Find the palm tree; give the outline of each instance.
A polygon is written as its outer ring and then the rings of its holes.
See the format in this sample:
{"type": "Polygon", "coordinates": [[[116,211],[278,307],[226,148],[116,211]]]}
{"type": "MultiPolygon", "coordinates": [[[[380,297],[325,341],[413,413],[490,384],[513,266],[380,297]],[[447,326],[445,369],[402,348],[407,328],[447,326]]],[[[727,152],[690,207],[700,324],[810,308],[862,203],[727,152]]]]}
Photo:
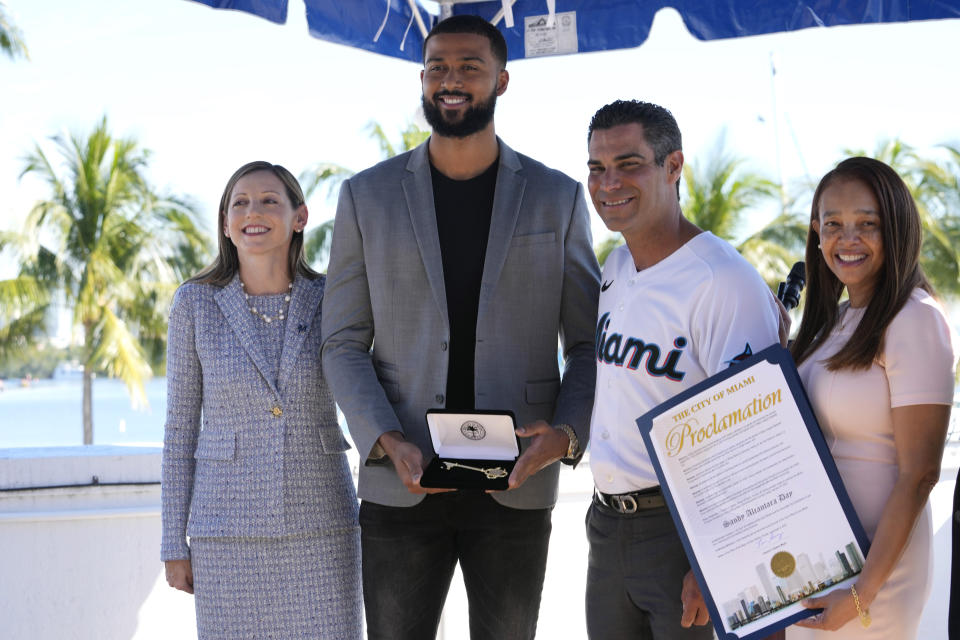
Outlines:
{"type": "Polygon", "coordinates": [[[683,170],[685,190],[682,207],[686,217],[698,226],[735,245],[738,251],[756,268],[771,287],[783,279],[795,261],[801,259],[808,226],[804,216],[791,211],[789,204],[770,222],[757,231],[743,238],[746,214],[766,202],[775,202],[780,199],[780,186],[763,176],[746,170],[744,159],[728,151],[725,145],[725,134],[722,130],[704,161],[695,160],[685,164],[683,170]]]}
{"type": "Polygon", "coordinates": [[[48,299],[60,296],[72,314],[72,327],[82,338],[80,349],[83,372],[83,444],[93,443],[92,400],[92,379],[98,369],[125,381],[134,405],[145,404],[144,382],[151,374],[150,360],[156,360],[166,325],[164,311],[178,282],[206,262],[207,239],[194,222],[196,218],[188,203],[153,195],[144,177],[149,154],[132,139],[111,136],[105,116],[88,136],[53,137],[62,160],[62,168],[55,167],[39,144],[27,155],[21,176],[34,173],[47,183],[50,198],[37,202],[28,216],[20,240],[21,278],[32,280],[48,299]]]}
{"type": "Polygon", "coordinates": [[[960,297],[960,146],[947,144],[940,147],[945,160],[923,157],[911,146],[898,139],[886,139],[879,142],[872,154],[859,149],[844,149],[846,156],[870,156],[891,166],[903,179],[917,203],[923,229],[923,242],[920,259],[922,267],[939,294],[949,297],[960,297]]]}
{"type": "Polygon", "coordinates": [[[946,161],[938,162],[927,159],[919,159],[918,168],[922,176],[918,189],[918,200],[923,203],[926,216],[925,223],[925,235],[921,259],[925,271],[940,294],[952,297],[960,296],[960,145],[940,145],[946,157],[946,161]]]}
{"type": "MultiPolygon", "coordinates": [[[[322,162],[306,169],[299,175],[299,180],[303,186],[306,199],[310,198],[318,189],[323,188],[327,199],[331,198],[338,190],[343,181],[357,172],[337,164],[322,162]]],[[[379,145],[383,159],[391,158],[400,153],[411,150],[429,138],[430,132],[419,128],[415,123],[409,123],[400,133],[399,145],[393,144],[378,122],[370,122],[367,127],[367,132],[379,145]]],[[[307,261],[315,265],[326,262],[329,253],[334,221],[332,219],[325,221],[306,234],[304,248],[307,261]]]]}
{"type": "Polygon", "coordinates": [[[17,26],[12,21],[8,15],[6,10],[5,3],[0,2],[0,52],[6,54],[9,58],[14,59],[21,56],[29,60],[29,54],[21,32],[17,26]]]}
{"type": "MultiPolygon", "coordinates": [[[[0,346],[0,362],[6,361],[18,355],[22,355],[31,343],[34,336],[42,331],[49,303],[49,298],[44,290],[32,276],[19,274],[17,277],[0,281],[0,346]]],[[[4,237],[0,237],[0,250],[6,243],[4,237]]],[[[0,234],[0,236],[9,236],[9,234],[0,234]]]]}

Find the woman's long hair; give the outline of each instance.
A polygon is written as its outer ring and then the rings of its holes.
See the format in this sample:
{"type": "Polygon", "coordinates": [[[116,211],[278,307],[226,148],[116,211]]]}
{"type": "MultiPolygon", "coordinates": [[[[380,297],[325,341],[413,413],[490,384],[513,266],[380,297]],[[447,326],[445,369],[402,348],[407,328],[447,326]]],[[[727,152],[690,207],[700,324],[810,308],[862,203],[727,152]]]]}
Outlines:
{"type": "MultiPolygon", "coordinates": [[[[306,203],[301,187],[295,177],[285,167],[262,161],[254,161],[241,166],[228,180],[220,201],[216,231],[218,239],[218,254],[213,263],[187,281],[223,287],[230,283],[239,270],[239,260],[235,245],[223,232],[230,196],[235,185],[243,177],[256,171],[267,171],[276,176],[283,184],[294,209],[306,203]]],[[[306,261],[304,254],[304,231],[293,231],[288,253],[288,272],[292,278],[297,274],[309,279],[316,279],[320,274],[313,270],[306,261]]]]}
{"type": "Polygon", "coordinates": [[[812,223],[819,218],[820,202],[826,188],[837,182],[854,180],[862,183],[870,189],[877,200],[881,222],[883,261],[873,293],[858,327],[845,345],[826,362],[829,370],[869,368],[882,349],[886,329],[917,287],[934,293],[919,264],[922,236],[922,229],[918,210],[907,186],[894,170],[882,162],[866,157],[853,157],[845,160],[822,178],[814,195],[806,248],[806,270],[808,279],[805,305],[799,330],[791,351],[798,365],[822,345],[837,324],[839,315],[838,304],[844,285],[826,265],[819,247],[820,239],[812,223]]]}

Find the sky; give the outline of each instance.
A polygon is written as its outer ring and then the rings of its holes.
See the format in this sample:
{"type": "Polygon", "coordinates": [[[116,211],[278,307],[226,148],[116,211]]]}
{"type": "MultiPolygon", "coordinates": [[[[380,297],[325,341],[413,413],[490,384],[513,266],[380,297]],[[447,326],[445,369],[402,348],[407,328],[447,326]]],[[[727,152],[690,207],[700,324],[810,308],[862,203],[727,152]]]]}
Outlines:
{"type": "MultiPolygon", "coordinates": [[[[291,0],[287,24],[278,25],[245,13],[212,9],[188,0],[6,0],[7,10],[24,33],[31,61],[0,59],[0,229],[17,229],[34,202],[45,195],[44,184],[34,176],[20,177],[24,154],[38,144],[52,153],[51,135],[88,132],[105,114],[115,135],[136,137],[152,153],[147,177],[158,190],[191,197],[211,228],[221,190],[234,169],[251,160],[262,159],[288,166],[295,174],[316,162],[334,162],[358,171],[380,160],[380,151],[365,129],[374,120],[395,136],[409,122],[418,119],[420,65],[313,39],[307,31],[302,0],[291,0]]],[[[671,108],[681,127],[688,163],[704,156],[723,131],[729,149],[751,160],[749,168],[790,184],[817,179],[840,159],[844,148],[872,149],[884,138],[897,137],[925,151],[945,142],[960,143],[960,70],[957,53],[960,20],[827,28],[702,43],[688,33],[676,11],[663,9],[657,16],[649,39],[640,48],[510,62],[510,85],[497,104],[496,131],[509,145],[584,182],[586,178],[586,127],[595,109],[617,98],[639,98],[671,108]]],[[[334,203],[316,195],[310,202],[311,226],[333,216],[334,203]]],[[[594,241],[607,233],[594,215],[594,241]]],[[[12,265],[0,262],[0,277],[8,275],[12,265]]]]}

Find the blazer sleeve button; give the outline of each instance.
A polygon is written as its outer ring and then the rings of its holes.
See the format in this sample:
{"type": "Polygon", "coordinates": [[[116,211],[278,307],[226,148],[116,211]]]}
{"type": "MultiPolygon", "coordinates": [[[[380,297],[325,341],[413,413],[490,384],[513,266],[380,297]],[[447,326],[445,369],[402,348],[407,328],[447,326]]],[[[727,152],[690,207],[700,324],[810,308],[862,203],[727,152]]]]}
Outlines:
{"type": "Polygon", "coordinates": [[[281,417],[283,413],[283,412],[280,406],[274,406],[271,410],[272,415],[276,417],[281,417]]]}
{"type": "Polygon", "coordinates": [[[435,397],[436,402],[442,404],[444,401],[444,395],[442,394],[437,394],[435,397]]]}

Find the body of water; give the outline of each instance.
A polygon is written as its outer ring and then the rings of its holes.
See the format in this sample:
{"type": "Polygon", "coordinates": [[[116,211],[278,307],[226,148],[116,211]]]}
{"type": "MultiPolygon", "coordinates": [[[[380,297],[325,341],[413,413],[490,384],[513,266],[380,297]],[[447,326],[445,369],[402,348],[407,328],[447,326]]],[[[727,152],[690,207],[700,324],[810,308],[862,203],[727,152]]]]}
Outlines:
{"type": "MultiPolygon", "coordinates": [[[[34,380],[28,387],[22,387],[19,380],[6,380],[0,396],[0,448],[46,446],[82,445],[83,432],[82,409],[82,382],[77,377],[60,380],[34,380]]],[[[153,378],[145,385],[149,407],[133,410],[125,384],[114,379],[95,379],[93,385],[93,424],[95,444],[145,444],[162,445],[166,406],[166,378],[153,378]]]]}
{"type": "MultiPolygon", "coordinates": [[[[22,387],[19,380],[4,380],[4,390],[0,392],[0,448],[82,445],[82,386],[79,377],[57,380],[34,380],[28,387],[22,387]]],[[[166,406],[166,378],[153,378],[145,385],[149,407],[133,410],[125,385],[121,381],[113,379],[95,379],[93,389],[94,444],[137,444],[162,445],[166,406]]],[[[960,386],[958,386],[955,405],[951,416],[950,439],[960,440],[960,386]]]]}

